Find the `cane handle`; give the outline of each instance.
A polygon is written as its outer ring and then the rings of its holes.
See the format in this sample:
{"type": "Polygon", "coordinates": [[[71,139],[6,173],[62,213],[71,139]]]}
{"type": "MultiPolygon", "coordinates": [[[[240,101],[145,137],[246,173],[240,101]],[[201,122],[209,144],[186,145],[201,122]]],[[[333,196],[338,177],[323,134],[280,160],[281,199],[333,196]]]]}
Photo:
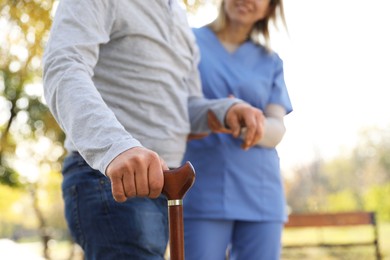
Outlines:
{"type": "Polygon", "coordinates": [[[191,163],[187,161],[185,164],[178,168],[172,170],[164,171],[164,184],[162,192],[167,198],[170,201],[177,201],[174,203],[179,203],[183,198],[188,190],[190,189],[194,182],[195,178],[195,172],[193,167],[191,163]]]}
{"type": "Polygon", "coordinates": [[[164,184],[162,193],[167,197],[168,201],[169,230],[170,250],[170,260],[184,260],[185,255],[184,252],[184,234],[183,213],[183,209],[182,200],[187,191],[190,189],[194,182],[195,178],[195,172],[190,162],[186,162],[184,165],[174,170],[164,171],[164,184]]]}

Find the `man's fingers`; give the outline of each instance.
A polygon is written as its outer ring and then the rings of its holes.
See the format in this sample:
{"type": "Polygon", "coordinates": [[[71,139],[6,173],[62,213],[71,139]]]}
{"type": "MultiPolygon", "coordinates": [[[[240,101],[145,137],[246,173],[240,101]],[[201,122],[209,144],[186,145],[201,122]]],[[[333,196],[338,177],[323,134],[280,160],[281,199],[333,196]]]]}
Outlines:
{"type": "Polygon", "coordinates": [[[160,157],[159,156],[160,163],[162,170],[162,171],[167,170],[169,170],[169,168],[165,161],[160,157]]]}
{"type": "Polygon", "coordinates": [[[138,166],[135,170],[135,175],[134,179],[136,192],[135,196],[138,196],[143,197],[148,196],[149,192],[149,187],[148,172],[148,168],[144,167],[147,165],[138,165],[138,166]]]}
{"type": "Polygon", "coordinates": [[[127,198],[136,196],[137,194],[136,182],[134,172],[130,171],[127,171],[123,176],[123,186],[125,194],[127,198]]]}
{"type": "Polygon", "coordinates": [[[112,194],[116,202],[122,202],[126,201],[127,198],[125,194],[123,185],[122,178],[120,177],[112,177],[110,178],[111,180],[112,194]]]}
{"type": "Polygon", "coordinates": [[[112,183],[112,193],[115,200],[119,202],[123,202],[128,198],[136,196],[143,197],[151,197],[155,198],[159,196],[161,192],[163,184],[163,170],[168,168],[163,160],[154,152],[142,147],[134,147],[122,153],[115,158],[112,161],[107,168],[106,174],[110,179],[112,183]]]}
{"type": "MultiPolygon", "coordinates": [[[[163,160],[164,164],[158,163],[160,164],[156,163],[150,165],[148,174],[149,184],[149,192],[148,196],[151,198],[156,198],[161,194],[162,188],[164,183],[163,170],[168,170],[168,168],[163,160]]],[[[161,158],[160,161],[162,161],[161,158]]]]}

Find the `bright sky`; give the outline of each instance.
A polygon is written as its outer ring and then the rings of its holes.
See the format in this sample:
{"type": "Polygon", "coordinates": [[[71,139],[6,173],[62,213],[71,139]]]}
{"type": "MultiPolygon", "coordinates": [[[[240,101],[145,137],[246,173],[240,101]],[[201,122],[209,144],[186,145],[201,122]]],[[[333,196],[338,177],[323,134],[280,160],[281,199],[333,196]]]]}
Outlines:
{"type": "MultiPolygon", "coordinates": [[[[278,148],[281,159],[281,167],[285,169],[308,161],[319,156],[330,158],[353,146],[356,141],[356,135],[361,128],[375,125],[383,127],[390,126],[390,92],[390,0],[284,0],[285,11],[289,32],[289,37],[283,31],[273,36],[273,45],[284,61],[286,82],[295,110],[286,117],[287,134],[278,148]]],[[[202,21],[209,21],[216,12],[201,10],[198,14],[202,21]]],[[[196,19],[190,18],[190,22],[194,27],[203,24],[196,19]]]]}

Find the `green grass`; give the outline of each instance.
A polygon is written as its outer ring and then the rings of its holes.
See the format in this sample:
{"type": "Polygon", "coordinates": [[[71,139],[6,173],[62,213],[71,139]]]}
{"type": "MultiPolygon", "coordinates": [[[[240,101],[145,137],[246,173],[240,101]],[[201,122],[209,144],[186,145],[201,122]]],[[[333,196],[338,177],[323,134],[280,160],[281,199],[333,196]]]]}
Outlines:
{"type": "MultiPolygon", "coordinates": [[[[311,228],[293,228],[285,229],[283,236],[283,245],[311,244],[322,243],[332,244],[347,243],[355,243],[368,241],[372,241],[374,237],[372,227],[347,227],[311,228]]],[[[340,247],[324,248],[314,247],[290,249],[283,249],[282,260],[300,260],[305,259],[328,260],[344,259],[359,260],[366,260],[375,259],[374,254],[374,246],[355,246],[351,247],[340,247]]],[[[380,223],[378,226],[378,230],[379,244],[383,260],[390,260],[390,223],[380,223]]]]}

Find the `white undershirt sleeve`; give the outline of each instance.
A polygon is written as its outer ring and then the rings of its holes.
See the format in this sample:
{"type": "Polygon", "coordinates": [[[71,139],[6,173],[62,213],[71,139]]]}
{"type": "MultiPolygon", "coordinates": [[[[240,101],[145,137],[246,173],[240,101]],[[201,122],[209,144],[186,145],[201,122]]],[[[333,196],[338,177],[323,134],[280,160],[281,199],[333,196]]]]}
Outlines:
{"type": "MultiPolygon", "coordinates": [[[[283,137],[285,133],[286,129],[284,123],[284,118],[286,111],[284,107],[280,105],[274,104],[269,104],[263,112],[265,117],[264,126],[264,134],[257,144],[257,145],[265,147],[274,148],[279,144],[283,137]]],[[[241,139],[246,135],[246,128],[242,128],[241,139]]]]}

